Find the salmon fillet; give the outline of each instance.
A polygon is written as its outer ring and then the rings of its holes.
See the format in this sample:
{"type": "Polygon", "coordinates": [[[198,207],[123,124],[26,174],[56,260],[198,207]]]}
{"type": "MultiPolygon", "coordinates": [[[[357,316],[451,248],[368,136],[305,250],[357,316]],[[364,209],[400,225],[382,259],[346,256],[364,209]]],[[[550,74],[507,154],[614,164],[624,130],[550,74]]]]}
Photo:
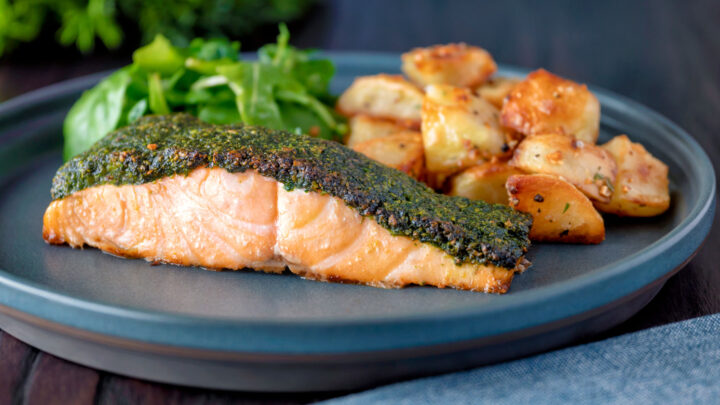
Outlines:
{"type": "Polygon", "coordinates": [[[270,272],[290,271],[311,279],[360,283],[383,287],[398,287],[415,284],[493,292],[506,292],[514,275],[530,264],[524,259],[532,217],[505,206],[438,194],[423,184],[397,170],[389,168],[335,142],[247,125],[212,126],[186,114],[144,117],[107,135],[85,152],[67,161],[55,174],[51,191],[53,199],[44,216],[43,235],[48,244],[91,245],[111,254],[160,262],[217,269],[250,268],[270,272]]]}
{"type": "Polygon", "coordinates": [[[74,247],[89,245],[116,255],[188,266],[200,266],[210,269],[235,269],[250,268],[271,272],[281,272],[287,267],[291,272],[308,278],[326,281],[346,281],[382,287],[400,287],[411,284],[428,285],[498,293],[507,291],[516,269],[504,269],[491,264],[457,264],[452,257],[437,247],[392,234],[374,221],[363,217],[336,197],[298,190],[286,191],[281,183],[250,170],[242,173],[231,173],[219,168],[197,168],[187,176],[177,175],[142,185],[102,185],[88,188],[51,203],[44,214],[43,237],[51,244],[68,244],[74,247]]]}

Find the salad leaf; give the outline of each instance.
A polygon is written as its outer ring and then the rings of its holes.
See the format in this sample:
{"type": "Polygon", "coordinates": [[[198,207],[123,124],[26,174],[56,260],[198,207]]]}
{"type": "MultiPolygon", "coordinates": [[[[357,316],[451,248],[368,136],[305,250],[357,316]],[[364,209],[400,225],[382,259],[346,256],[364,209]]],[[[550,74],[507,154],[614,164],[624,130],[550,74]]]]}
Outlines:
{"type": "Polygon", "coordinates": [[[221,66],[232,65],[233,63],[232,61],[224,59],[209,61],[200,59],[192,58],[188,58],[185,62],[186,68],[192,71],[202,74],[207,75],[211,75],[217,73],[217,68],[221,66]]]}
{"type": "Polygon", "coordinates": [[[228,59],[229,60],[238,60],[239,56],[240,42],[236,41],[230,41],[224,38],[207,39],[199,38],[195,38],[190,43],[188,47],[188,53],[189,57],[196,58],[202,60],[208,61],[228,59]]]}
{"type": "Polygon", "coordinates": [[[264,46],[258,52],[258,61],[240,61],[240,44],[223,39],[195,39],[185,48],[174,47],[163,35],[157,35],[150,45],[139,48],[133,55],[133,64],[118,71],[87,92],[72,108],[64,127],[66,159],[84,151],[104,135],[120,126],[129,124],[146,114],[164,114],[181,111],[191,113],[208,122],[218,124],[245,123],[298,132],[330,139],[338,139],[347,129],[342,117],[335,113],[333,107],[335,100],[327,88],[334,73],[334,66],[330,60],[316,58],[314,52],[295,48],[289,44],[290,36],[286,26],[281,25],[277,43],[264,46]]]}
{"type": "Polygon", "coordinates": [[[189,105],[197,104],[195,105],[222,104],[226,102],[229,102],[235,106],[235,95],[226,85],[221,88],[201,88],[189,90],[185,95],[185,102],[189,105]]]}
{"type": "Polygon", "coordinates": [[[153,41],[149,44],[136,50],[133,54],[133,60],[134,64],[150,72],[158,72],[165,75],[171,75],[184,65],[184,59],[170,41],[161,35],[157,35],[153,41]]]}
{"type": "Polygon", "coordinates": [[[293,65],[297,59],[306,59],[307,51],[301,51],[291,47],[289,47],[289,41],[290,35],[286,25],[281,23],[279,26],[279,34],[277,37],[277,43],[265,45],[258,50],[258,58],[262,64],[272,64],[281,67],[286,72],[292,69],[293,65]]]}
{"type": "Polygon", "coordinates": [[[311,111],[297,104],[280,101],[278,104],[285,124],[288,130],[297,134],[308,134],[312,136],[317,136],[328,139],[330,138],[332,131],[318,116],[311,111]]]}
{"type": "Polygon", "coordinates": [[[334,66],[331,61],[324,59],[310,60],[298,63],[294,68],[294,75],[307,89],[309,93],[321,98],[330,97],[328,89],[331,78],[334,76],[335,70],[334,66]]]}
{"type": "Polygon", "coordinates": [[[202,74],[211,75],[215,74],[218,66],[230,65],[239,60],[239,54],[240,42],[231,42],[225,39],[216,39],[206,40],[199,38],[195,38],[191,43],[188,49],[188,53],[189,57],[185,60],[185,67],[191,70],[202,74]]]}
{"type": "Polygon", "coordinates": [[[153,113],[158,114],[167,114],[171,112],[167,104],[163,91],[162,83],[160,77],[158,73],[153,73],[148,76],[149,88],[149,103],[150,109],[153,113]]]}
{"type": "Polygon", "coordinates": [[[288,102],[293,102],[306,107],[308,111],[314,113],[326,127],[333,129],[338,128],[338,125],[335,118],[329,109],[319,101],[306,93],[299,91],[280,90],[277,94],[278,99],[288,102]]]}
{"type": "Polygon", "coordinates": [[[239,63],[232,66],[218,68],[219,73],[228,79],[230,87],[236,95],[236,101],[242,122],[254,125],[261,125],[276,129],[285,129],[278,106],[275,100],[274,89],[288,79],[280,70],[271,65],[257,63],[239,63]]]}
{"type": "Polygon", "coordinates": [[[130,81],[130,66],[117,71],[91,89],[83,93],[80,99],[73,105],[65,119],[63,127],[65,141],[63,155],[66,160],[87,149],[94,143],[116,128],[120,121],[125,99],[125,94],[130,81]]]}
{"type": "Polygon", "coordinates": [[[127,115],[127,122],[129,125],[141,117],[146,113],[148,106],[148,101],[145,97],[132,106],[129,111],[127,115]]]}
{"type": "Polygon", "coordinates": [[[260,61],[267,64],[272,64],[281,68],[286,74],[290,74],[304,86],[306,87],[307,91],[315,96],[323,98],[330,96],[328,91],[329,83],[335,72],[334,66],[330,60],[324,59],[313,59],[314,50],[300,50],[288,45],[289,39],[289,32],[284,24],[280,24],[280,31],[276,44],[268,44],[259,49],[258,53],[260,61]]]}
{"type": "MultiPolygon", "coordinates": [[[[226,78],[230,87],[236,95],[236,100],[242,121],[250,124],[261,125],[276,129],[284,129],[293,130],[300,128],[306,131],[321,124],[323,128],[330,129],[325,131],[313,131],[312,136],[322,135],[328,139],[332,139],[332,130],[339,127],[330,109],[320,101],[311,95],[303,85],[274,64],[268,64],[244,62],[228,67],[218,67],[218,73],[226,78]],[[283,101],[287,103],[293,103],[305,108],[308,114],[303,114],[302,122],[307,123],[309,114],[314,116],[312,125],[296,125],[286,120],[279,108],[277,101],[283,101]]],[[[285,111],[293,111],[293,117],[299,116],[295,109],[289,110],[285,111]]]]}
{"type": "Polygon", "coordinates": [[[240,115],[236,106],[234,103],[225,103],[223,104],[205,105],[198,110],[197,117],[204,121],[215,124],[230,124],[242,121],[241,120],[240,115]]]}

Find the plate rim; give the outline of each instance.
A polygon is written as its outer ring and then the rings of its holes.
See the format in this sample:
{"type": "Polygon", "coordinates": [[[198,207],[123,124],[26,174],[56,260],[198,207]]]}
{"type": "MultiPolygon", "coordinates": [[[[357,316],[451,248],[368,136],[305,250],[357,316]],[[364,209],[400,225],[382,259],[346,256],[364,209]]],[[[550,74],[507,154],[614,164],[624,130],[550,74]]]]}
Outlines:
{"type": "MultiPolygon", "coordinates": [[[[510,312],[556,300],[564,301],[580,291],[628,274],[633,268],[650,263],[664,253],[683,242],[696,248],[709,232],[715,208],[716,190],[715,172],[710,159],[699,144],[684,130],[662,115],[639,103],[610,91],[589,85],[603,104],[616,103],[630,107],[642,116],[667,128],[673,135],[670,139],[693,154],[695,159],[687,165],[692,171],[703,175],[694,177],[700,184],[697,202],[689,211],[686,217],[669,232],[645,248],[616,263],[611,263],[584,274],[546,286],[524,291],[508,302],[494,301],[481,306],[471,306],[427,314],[411,314],[403,316],[385,316],[378,314],[347,319],[336,318],[320,319],[275,319],[271,320],[212,318],[167,312],[135,309],[88,300],[45,288],[40,284],[28,281],[0,269],[0,286],[8,292],[22,293],[31,298],[45,300],[79,310],[131,321],[155,324],[174,325],[181,328],[187,326],[224,327],[286,329],[299,328],[332,329],[364,326],[403,328],[418,322],[424,324],[440,320],[444,323],[483,317],[501,310],[510,312]],[[702,235],[690,235],[700,229],[702,235]],[[703,232],[703,222],[708,223],[703,232]]],[[[105,76],[110,72],[101,72],[54,84],[19,96],[0,104],[0,120],[12,112],[26,108],[36,108],[43,103],[81,89],[105,76]]],[[[594,298],[591,303],[568,313],[558,313],[556,308],[553,316],[538,319],[533,323],[525,322],[522,328],[506,325],[483,335],[490,336],[528,328],[575,315],[622,297],[662,277],[667,271],[636,272],[634,282],[624,284],[625,292],[617,292],[610,298],[602,299],[594,298]]],[[[366,64],[387,64],[390,57],[399,64],[399,54],[368,52],[323,52],[333,59],[337,66],[355,63],[360,59],[366,64]]],[[[501,65],[500,73],[526,74],[530,69],[501,65]]],[[[11,307],[33,315],[38,315],[28,309],[34,304],[27,302],[24,309],[11,307]]],[[[356,348],[342,352],[360,351],[356,348]]],[[[193,346],[187,342],[180,346],[193,346]]],[[[51,317],[40,316],[52,321],[51,317]]],[[[171,346],[176,342],[167,341],[171,346]]]]}

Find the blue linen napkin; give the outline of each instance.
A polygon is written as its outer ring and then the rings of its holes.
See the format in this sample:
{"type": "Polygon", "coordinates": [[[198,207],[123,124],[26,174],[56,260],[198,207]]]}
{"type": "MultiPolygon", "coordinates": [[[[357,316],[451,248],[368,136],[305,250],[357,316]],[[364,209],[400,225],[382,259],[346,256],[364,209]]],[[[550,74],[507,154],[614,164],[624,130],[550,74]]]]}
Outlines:
{"type": "Polygon", "coordinates": [[[681,403],[720,404],[720,314],[716,314],[658,327],[587,344],[564,349],[514,361],[462,372],[398,383],[324,402],[326,404],[475,404],[481,403],[498,404],[571,404],[626,403],[638,404],[681,403]]]}

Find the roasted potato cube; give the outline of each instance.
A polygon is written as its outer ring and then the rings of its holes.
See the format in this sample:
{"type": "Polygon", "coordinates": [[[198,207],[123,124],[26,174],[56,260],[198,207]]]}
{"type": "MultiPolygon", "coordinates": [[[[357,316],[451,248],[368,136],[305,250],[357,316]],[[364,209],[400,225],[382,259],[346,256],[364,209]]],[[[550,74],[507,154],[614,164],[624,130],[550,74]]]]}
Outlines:
{"type": "Polygon", "coordinates": [[[372,117],[367,115],[362,114],[352,117],[349,121],[349,132],[345,142],[347,146],[351,147],[359,143],[372,139],[379,138],[396,133],[407,131],[407,128],[390,120],[372,117]]]}
{"type": "Polygon", "coordinates": [[[529,74],[525,80],[517,84],[510,92],[504,102],[501,113],[502,124],[526,135],[531,135],[554,132],[572,136],[587,143],[595,143],[599,133],[600,105],[596,97],[588,90],[586,85],[581,85],[554,75],[542,69],[529,74]]]}
{"type": "Polygon", "coordinates": [[[536,241],[593,244],[601,243],[605,237],[605,230],[602,216],[598,213],[589,199],[570,183],[556,176],[540,174],[533,175],[513,175],[508,178],[506,185],[510,206],[533,216],[533,223],[529,235],[531,240],[536,241]]]}
{"type": "Polygon", "coordinates": [[[522,174],[522,172],[516,168],[510,166],[505,162],[488,162],[483,164],[469,168],[453,177],[450,182],[450,186],[449,195],[462,196],[472,199],[485,201],[491,203],[503,204],[507,205],[508,201],[505,184],[509,176],[517,174],[522,174]]]}
{"type": "Polygon", "coordinates": [[[422,113],[422,134],[426,157],[426,167],[429,172],[444,174],[451,174],[466,168],[483,162],[493,156],[503,153],[507,148],[505,134],[498,121],[498,110],[488,102],[472,93],[470,89],[444,85],[429,85],[424,99],[422,113]]]}
{"type": "Polygon", "coordinates": [[[336,108],[343,115],[350,116],[361,114],[365,114],[380,118],[384,118],[399,122],[403,125],[415,129],[419,128],[421,117],[421,112],[423,93],[419,88],[407,81],[400,75],[379,74],[372,76],[364,76],[356,78],[352,85],[339,97],[336,108]]]}
{"type": "Polygon", "coordinates": [[[529,173],[551,174],[562,177],[574,185],[593,200],[606,203],[610,202],[617,169],[615,160],[608,151],[596,145],[591,144],[560,134],[542,134],[528,137],[521,142],[515,151],[509,164],[529,173]]]}
{"type": "Polygon", "coordinates": [[[369,140],[354,145],[352,149],[390,167],[400,170],[417,179],[421,179],[424,172],[424,154],[421,134],[413,131],[407,131],[369,140]]]}
{"type": "Polygon", "coordinates": [[[670,204],[668,168],[665,164],[653,156],[639,143],[634,143],[625,135],[619,135],[601,147],[610,152],[617,162],[618,172],[614,183],[614,191],[609,203],[596,202],[596,206],[600,211],[616,214],[622,216],[645,217],[658,215],[666,211],[670,204]]]}
{"type": "Polygon", "coordinates": [[[512,90],[521,80],[516,78],[494,77],[476,89],[476,92],[483,98],[495,106],[496,108],[501,109],[503,104],[503,101],[512,90]]]}
{"type": "Polygon", "coordinates": [[[423,87],[432,84],[445,84],[463,87],[474,87],[481,84],[496,71],[497,67],[492,57],[488,52],[481,48],[460,43],[458,44],[438,45],[426,48],[416,48],[402,55],[402,70],[412,81],[423,87]]]}

